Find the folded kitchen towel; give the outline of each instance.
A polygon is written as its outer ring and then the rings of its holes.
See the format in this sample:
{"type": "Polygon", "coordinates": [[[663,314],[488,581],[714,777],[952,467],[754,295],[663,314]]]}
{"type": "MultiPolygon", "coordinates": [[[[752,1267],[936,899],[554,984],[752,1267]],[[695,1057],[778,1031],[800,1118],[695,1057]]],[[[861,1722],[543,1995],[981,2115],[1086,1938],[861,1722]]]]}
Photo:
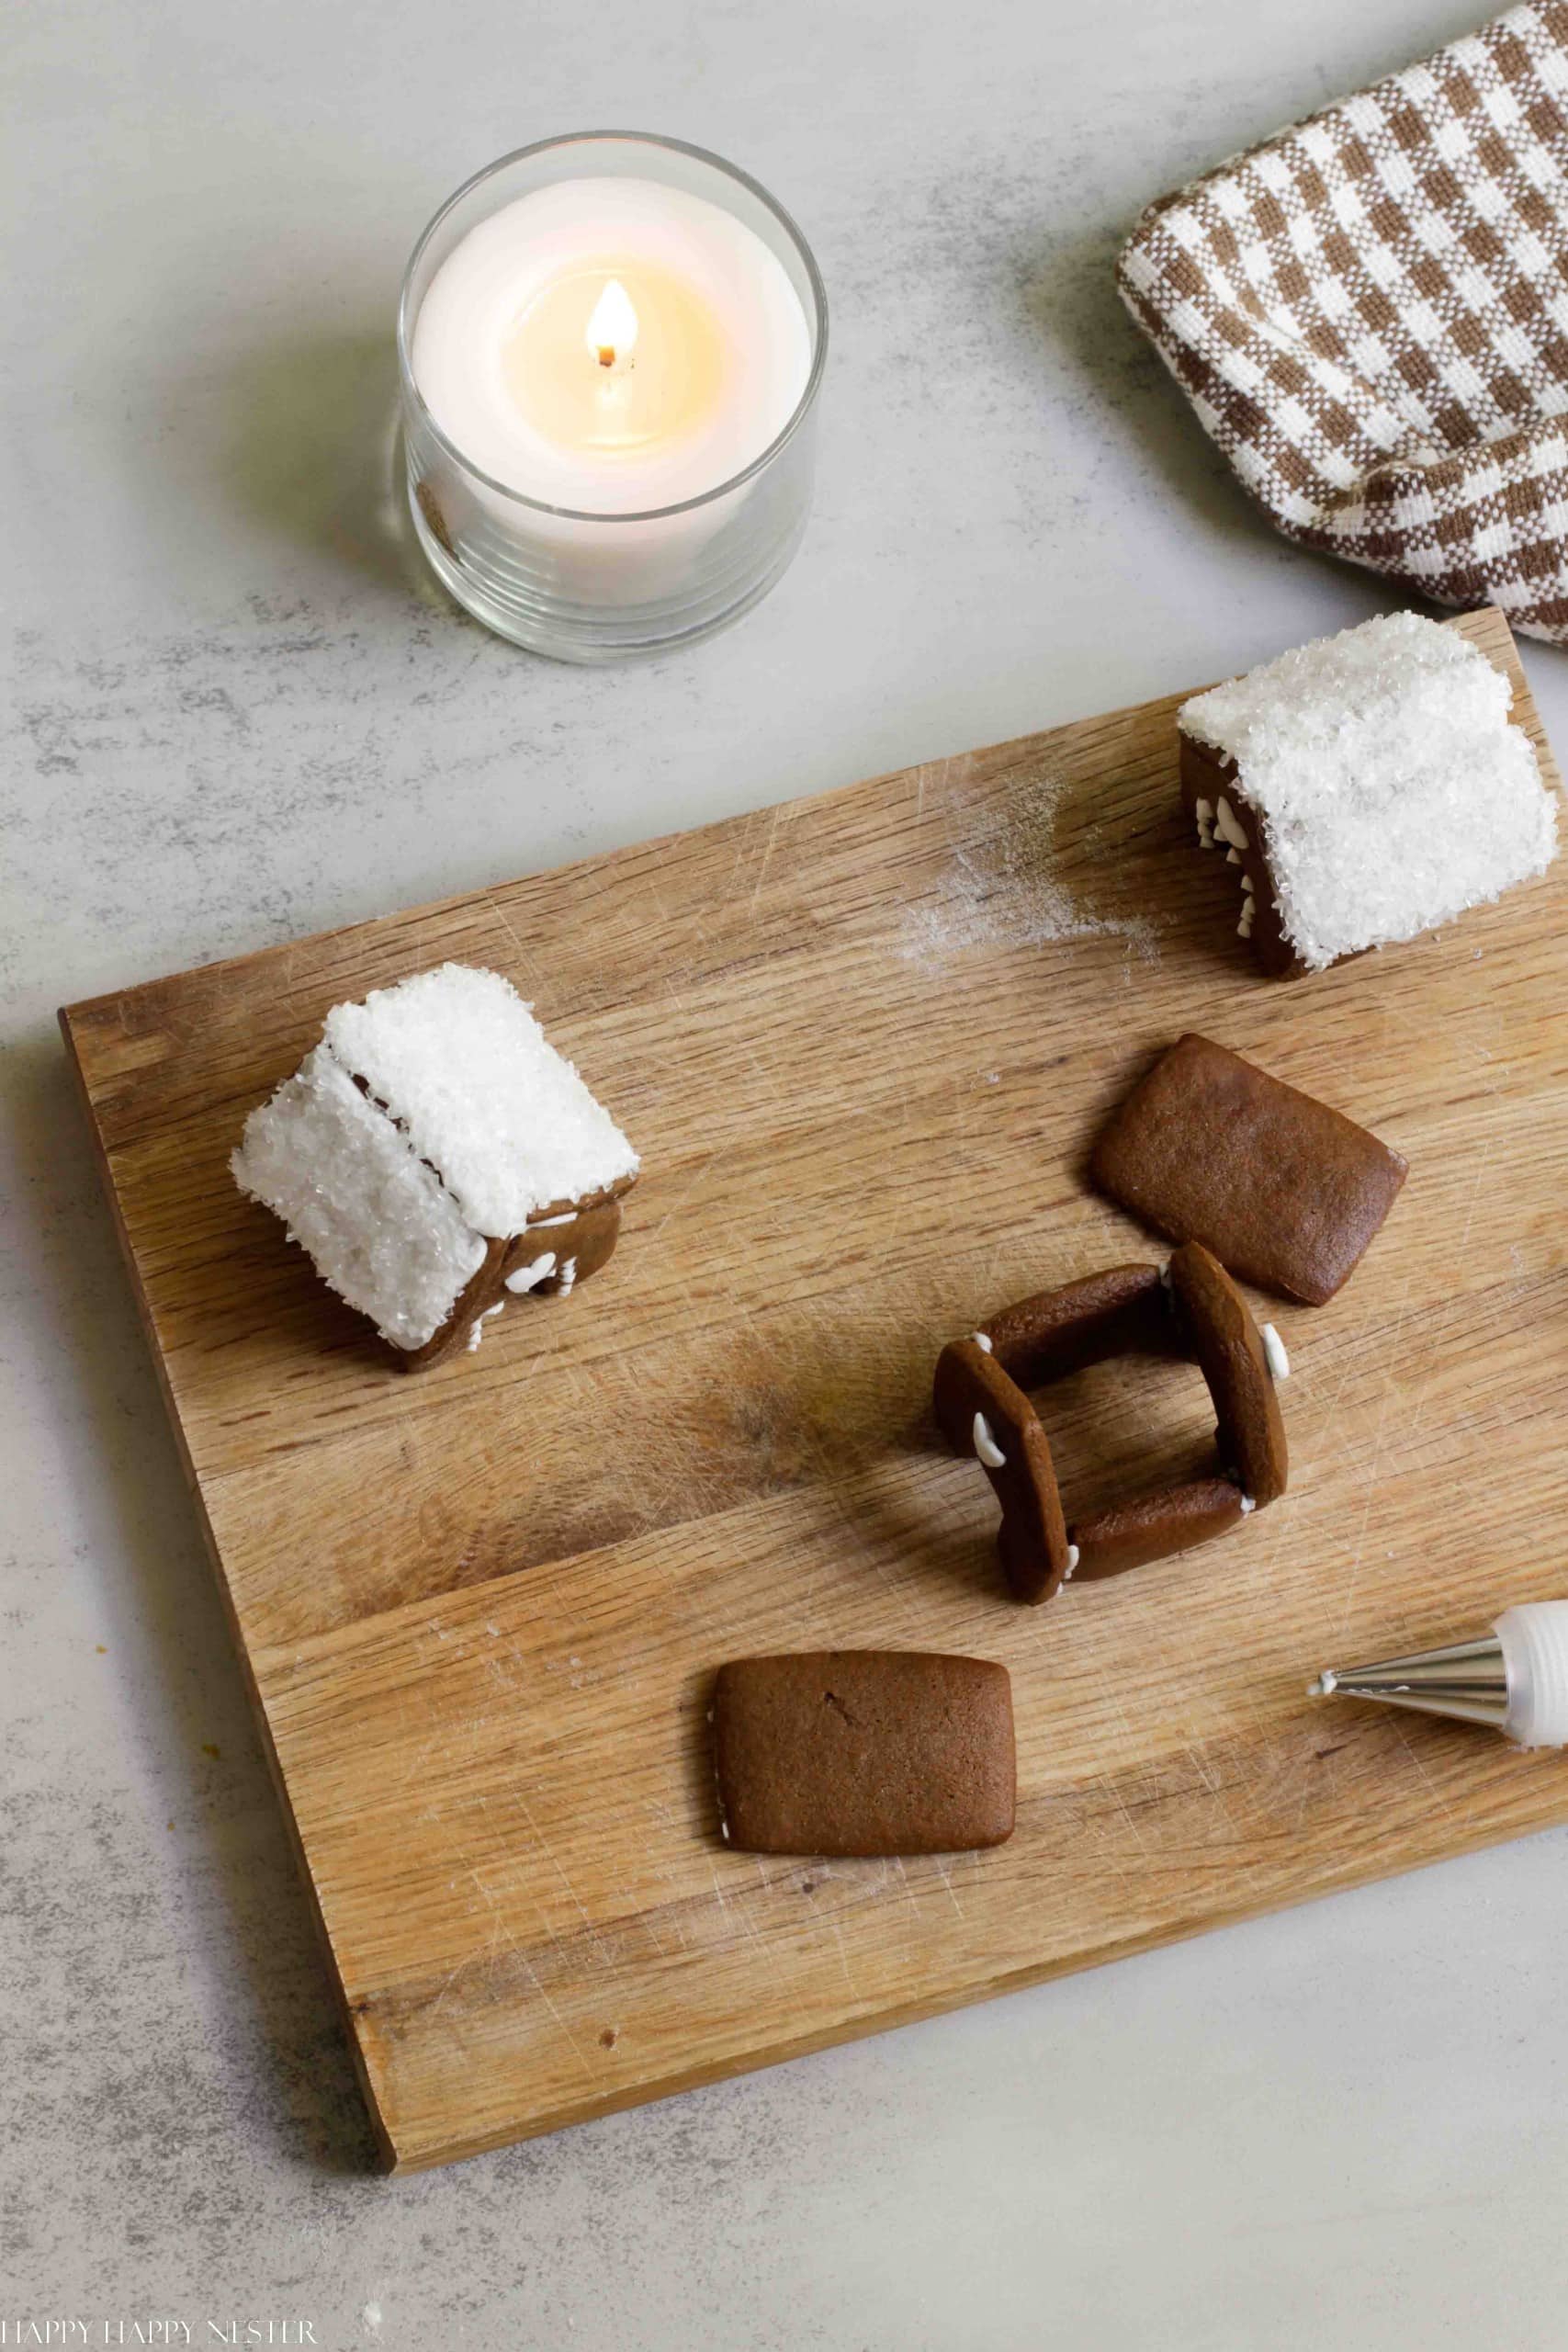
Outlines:
{"type": "Polygon", "coordinates": [[[1568,632],[1568,0],[1533,0],[1416,65],[1235,157],[1145,210],[1118,262],[1119,288],[1239,477],[1290,538],[1364,564],[1442,604],[1501,605],[1516,628],[1562,643],[1568,632]]]}

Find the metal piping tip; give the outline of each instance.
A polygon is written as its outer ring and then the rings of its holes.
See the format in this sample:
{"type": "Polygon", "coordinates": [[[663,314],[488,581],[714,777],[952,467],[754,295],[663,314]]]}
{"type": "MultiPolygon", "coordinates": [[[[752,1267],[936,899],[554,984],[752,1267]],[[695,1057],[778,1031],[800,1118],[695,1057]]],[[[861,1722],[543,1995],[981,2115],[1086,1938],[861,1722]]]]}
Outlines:
{"type": "Polygon", "coordinates": [[[1509,1684],[1503,1645],[1495,1633],[1467,1642],[1349,1668],[1325,1668],[1307,1687],[1309,1696],[1357,1698],[1453,1719],[1505,1728],[1509,1712],[1509,1684]]]}

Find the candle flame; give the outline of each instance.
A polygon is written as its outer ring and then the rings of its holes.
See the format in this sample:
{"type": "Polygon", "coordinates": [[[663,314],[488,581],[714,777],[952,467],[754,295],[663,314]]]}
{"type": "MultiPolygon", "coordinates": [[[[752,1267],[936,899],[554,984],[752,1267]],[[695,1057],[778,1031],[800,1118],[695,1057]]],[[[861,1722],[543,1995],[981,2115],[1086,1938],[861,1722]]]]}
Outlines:
{"type": "Polygon", "coordinates": [[[601,367],[608,368],[629,356],[635,347],[638,331],[637,314],[624,287],[616,278],[607,280],[589,320],[585,333],[586,346],[601,367]]]}

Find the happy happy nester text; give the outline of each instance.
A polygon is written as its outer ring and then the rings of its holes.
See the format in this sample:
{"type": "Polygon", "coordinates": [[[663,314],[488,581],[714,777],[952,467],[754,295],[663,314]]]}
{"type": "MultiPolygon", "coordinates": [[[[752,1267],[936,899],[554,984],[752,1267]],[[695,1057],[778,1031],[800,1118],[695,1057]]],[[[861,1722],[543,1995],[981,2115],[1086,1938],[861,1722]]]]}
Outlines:
{"type": "Polygon", "coordinates": [[[87,2346],[186,2347],[199,2344],[260,2347],[309,2346],[320,2344],[312,2321],[294,2319],[252,2321],[209,2317],[195,2323],[167,2317],[89,2319],[72,2317],[21,2319],[0,2316],[0,2347],[83,2346],[87,2346]]]}

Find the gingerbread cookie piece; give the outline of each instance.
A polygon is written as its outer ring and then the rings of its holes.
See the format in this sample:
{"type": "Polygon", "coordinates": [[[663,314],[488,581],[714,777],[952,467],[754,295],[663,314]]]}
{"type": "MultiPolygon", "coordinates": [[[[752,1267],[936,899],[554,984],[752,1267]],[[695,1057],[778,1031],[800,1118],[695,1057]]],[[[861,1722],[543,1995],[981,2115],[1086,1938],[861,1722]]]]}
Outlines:
{"type": "Polygon", "coordinates": [[[997,1545],[1014,1597],[1032,1602],[1048,1600],[1069,1577],[1101,1578],[1182,1551],[1224,1532],[1285,1491],[1289,1454],[1274,1385],[1290,1369],[1278,1334],[1260,1334],[1235,1283],[1207,1250],[1188,1244],[1168,1266],[1124,1265],[1018,1303],[993,1317],[968,1340],[949,1343],[939,1358],[932,1389],[935,1418],[956,1453],[976,1455],[986,1467],[1003,1512],[997,1545]],[[1026,1387],[1043,1386],[1089,1363],[1131,1353],[1193,1362],[1203,1374],[1216,1415],[1216,1472],[1066,1523],[1046,1437],[1026,1387]]]}
{"type": "Polygon", "coordinates": [[[1218,1476],[1184,1482],[1149,1496],[1113,1505],[1075,1522],[1071,1532],[1079,1555],[1074,1569],[1074,1581],[1089,1581],[1111,1577],[1159,1559],[1178,1555],[1229,1531],[1248,1514],[1247,1498],[1233,1479],[1218,1476]]]}
{"type": "Polygon", "coordinates": [[[449,964],[329,1011],[321,1043],[268,1102],[251,1113],[231,1164],[237,1183],[281,1218],[327,1283],[374,1322],[401,1369],[418,1370],[478,1340],[485,1322],[514,1295],[531,1291],[564,1295],[608,1261],[620,1227],[620,1199],[637,1174],[637,1155],[571,1065],[557,1052],[510,983],[493,971],[449,964]]]}
{"type": "Polygon", "coordinates": [[[1297,978],[1371,948],[1409,939],[1543,871],[1556,852],[1556,814],[1527,734],[1511,721],[1512,687],[1479,649],[1457,630],[1407,611],[1383,616],[1299,649],[1185,703],[1179,713],[1182,798],[1202,848],[1220,852],[1238,871],[1238,929],[1266,972],[1297,978]]]}
{"type": "Polygon", "coordinates": [[[517,1295],[563,1297],[603,1267],[613,1254],[619,1234],[622,1216],[619,1193],[567,1208],[552,1203],[513,1238],[488,1239],[480,1264],[430,1340],[416,1349],[398,1349],[392,1359],[399,1371],[417,1373],[465,1345],[470,1351],[479,1346],[486,1322],[517,1295]]]}
{"type": "Polygon", "coordinates": [[[1032,1405],[992,1349],[978,1336],[946,1347],[939,1360],[933,1388],[933,1408],[940,1427],[956,1453],[973,1453],[983,1465],[1002,1510],[997,1546],[1011,1589],[1021,1601],[1039,1602],[1050,1598],[1072,1568],[1071,1552],[1046,1435],[1032,1405]]]}
{"type": "Polygon", "coordinates": [[[855,1857],[936,1854],[999,1845],[1014,1826],[1016,1767],[1010,1676],[1001,1665],[965,1657],[912,1652],[853,1650],[758,1657],[728,1663],[717,1672],[711,1717],[722,1835],[734,1848],[755,1852],[855,1857]]]}
{"type": "Polygon", "coordinates": [[[1188,1034],[1168,1051],[1111,1117],[1096,1143],[1090,1166],[1095,1184],[1132,1213],[1176,1241],[1201,1240],[1234,1274],[1278,1295],[1317,1306],[1331,1298],[1348,1279],[1383,1222],[1406,1176],[1407,1161],[1355,1123],[1199,1035],[1188,1034]]]}
{"type": "Polygon", "coordinates": [[[1176,1250],[1168,1268],[1174,1306],[1188,1335],[1188,1345],[1203,1375],[1215,1408],[1217,1441],[1222,1468],[1237,1480],[1245,1496],[1259,1508],[1284,1493],[1288,1478],[1288,1446],[1272,1370],[1264,1340],[1237,1289],[1215,1257],[1195,1241],[1176,1250]]]}
{"type": "Polygon", "coordinates": [[[981,1336],[1010,1377],[1023,1390],[1048,1385],[1090,1363],[1131,1354],[1170,1354],[1174,1346],[1174,1335],[1159,1269],[1147,1263],[1128,1263],[1080,1280],[1006,1308],[982,1327],[981,1336]]]}

